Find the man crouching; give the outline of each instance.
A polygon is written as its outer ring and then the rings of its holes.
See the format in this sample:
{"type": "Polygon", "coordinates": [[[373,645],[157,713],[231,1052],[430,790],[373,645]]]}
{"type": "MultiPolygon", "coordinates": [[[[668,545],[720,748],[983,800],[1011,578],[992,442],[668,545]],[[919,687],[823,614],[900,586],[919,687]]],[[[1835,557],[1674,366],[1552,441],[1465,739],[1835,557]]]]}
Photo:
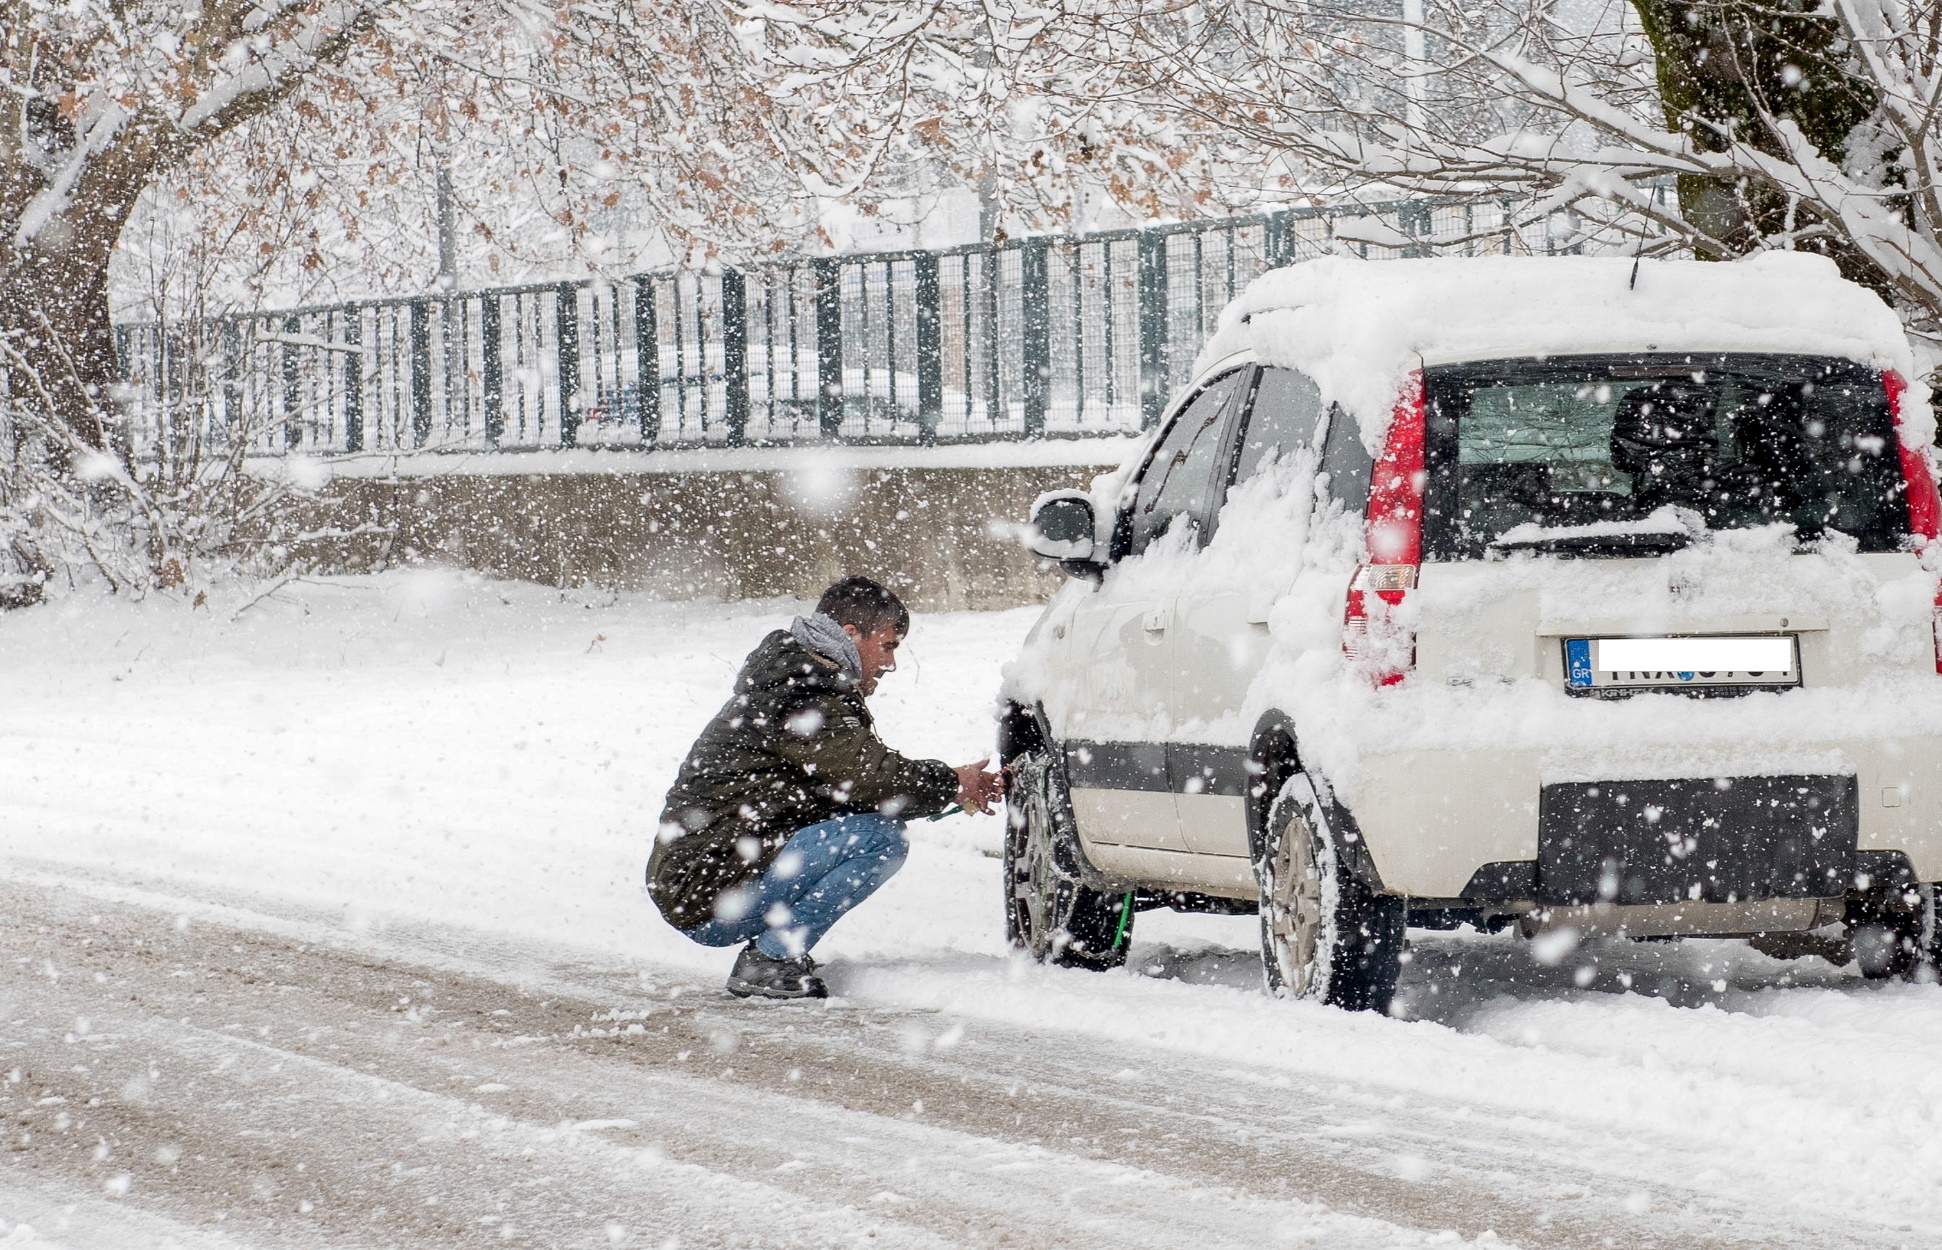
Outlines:
{"type": "Polygon", "coordinates": [[[955,768],[935,760],[909,760],[879,741],[864,701],[882,675],[895,670],[895,653],[909,628],[909,614],[893,592],[868,578],[850,577],[827,589],[813,614],[767,636],[743,664],[732,696],[698,737],[671,788],[647,869],[647,889],[668,922],[698,943],[714,947],[746,942],[726,983],[731,994],[783,999],[827,997],[808,952],[839,918],[876,890],[902,866],[907,852],[904,820],[939,814],[954,801],[981,814],[1002,792],[1002,777],[977,763],[955,768]]]}

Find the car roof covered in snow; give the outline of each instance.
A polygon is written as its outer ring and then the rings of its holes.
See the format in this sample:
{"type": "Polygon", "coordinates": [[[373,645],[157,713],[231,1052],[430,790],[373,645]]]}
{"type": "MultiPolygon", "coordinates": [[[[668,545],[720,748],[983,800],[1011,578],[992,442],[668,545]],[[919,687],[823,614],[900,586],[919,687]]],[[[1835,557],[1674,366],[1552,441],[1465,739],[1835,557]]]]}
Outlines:
{"type": "MultiPolygon", "coordinates": [[[[1597,257],[1477,257],[1370,261],[1332,256],[1271,271],[1254,280],[1225,310],[1199,358],[1202,368],[1238,353],[1313,376],[1326,398],[1353,414],[1372,453],[1380,450],[1400,378],[1416,366],[1502,358],[1632,352],[1770,352],[1843,358],[1914,377],[1914,361],[1898,317],[1875,292],[1842,278],[1831,260],[1813,253],[1769,252],[1737,263],[1597,257]]],[[[1932,423],[1925,403],[1904,414],[1918,442],[1931,442],[1932,423]]]]}

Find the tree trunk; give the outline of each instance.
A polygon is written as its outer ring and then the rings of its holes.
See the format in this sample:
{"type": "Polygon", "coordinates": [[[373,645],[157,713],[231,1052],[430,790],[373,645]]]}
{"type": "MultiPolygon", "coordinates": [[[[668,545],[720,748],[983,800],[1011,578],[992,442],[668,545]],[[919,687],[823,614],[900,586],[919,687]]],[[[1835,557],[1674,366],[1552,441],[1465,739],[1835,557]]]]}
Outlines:
{"type": "Polygon", "coordinates": [[[249,0],[226,0],[201,6],[199,20],[182,41],[184,80],[162,88],[190,101],[209,89],[224,103],[188,127],[172,112],[95,98],[84,107],[75,101],[101,89],[99,82],[82,86],[66,76],[89,49],[63,46],[42,33],[0,40],[0,121],[0,329],[14,350],[7,366],[13,401],[41,404],[48,417],[86,446],[127,456],[129,449],[114,397],[120,374],[108,304],[108,267],[121,232],[149,181],[193,150],[283,100],[319,64],[338,63],[373,21],[371,9],[353,5],[347,22],[328,22],[317,13],[278,6],[282,38],[252,26],[263,12],[249,0]],[[258,80],[240,91],[222,81],[242,61],[255,61],[258,80]],[[77,130],[78,123],[103,128],[106,137],[77,130]]]}
{"type": "MultiPolygon", "coordinates": [[[[153,124],[129,124],[74,177],[58,210],[45,218],[37,206],[50,186],[43,162],[27,160],[22,145],[0,145],[0,331],[8,341],[9,390],[14,403],[36,405],[56,428],[65,428],[85,447],[128,454],[114,391],[121,380],[108,299],[109,264],[121,232],[141,192],[168,153],[153,124]]],[[[58,153],[77,138],[59,117],[30,116],[26,141],[58,153]]],[[[65,469],[66,447],[49,446],[56,468],[65,469]]]]}
{"type": "MultiPolygon", "coordinates": [[[[45,415],[89,447],[107,451],[113,411],[113,390],[121,378],[108,303],[108,260],[122,220],[103,221],[98,214],[78,214],[76,220],[58,222],[18,253],[0,280],[0,323],[18,357],[12,363],[11,391],[15,402],[46,407],[45,415]]],[[[50,453],[65,458],[64,448],[50,448],[50,453]]]]}
{"type": "MultiPolygon", "coordinates": [[[[1656,54],[1660,93],[1669,127],[1690,134],[1694,146],[1704,151],[1725,151],[1733,137],[1774,155],[1785,155],[1768,118],[1791,120],[1822,155],[1838,166],[1850,158],[1853,133],[1875,112],[1878,102],[1873,88],[1845,70],[1851,54],[1835,18],[1821,14],[1814,0],[1631,0],[1656,54]]],[[[1707,259],[1729,259],[1756,249],[1766,240],[1815,226],[1816,220],[1775,193],[1696,175],[1678,178],[1681,214],[1717,242],[1699,250],[1707,259]]],[[[1886,292],[1887,280],[1874,263],[1850,245],[1819,237],[1799,240],[1798,248],[1830,254],[1848,277],[1886,292]]],[[[1881,175],[1888,186],[1901,181],[1892,165],[1881,175]]]]}

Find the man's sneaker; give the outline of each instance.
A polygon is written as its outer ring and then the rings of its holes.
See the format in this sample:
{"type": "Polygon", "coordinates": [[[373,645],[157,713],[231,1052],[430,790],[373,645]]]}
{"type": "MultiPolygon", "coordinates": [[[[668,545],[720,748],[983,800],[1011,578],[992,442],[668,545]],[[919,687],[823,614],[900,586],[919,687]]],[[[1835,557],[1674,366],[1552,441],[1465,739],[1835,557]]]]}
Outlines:
{"type": "Polygon", "coordinates": [[[751,941],[741,952],[726,983],[727,991],[738,997],[760,997],[774,999],[820,999],[829,996],[824,982],[814,974],[814,962],[806,955],[789,959],[774,959],[761,952],[751,941]]]}

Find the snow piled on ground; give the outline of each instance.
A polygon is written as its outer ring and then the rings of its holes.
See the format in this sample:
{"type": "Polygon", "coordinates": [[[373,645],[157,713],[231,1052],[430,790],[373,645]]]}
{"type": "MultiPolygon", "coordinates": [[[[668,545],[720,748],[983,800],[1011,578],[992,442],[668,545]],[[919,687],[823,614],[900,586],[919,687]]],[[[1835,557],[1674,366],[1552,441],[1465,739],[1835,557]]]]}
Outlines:
{"type": "MultiPolygon", "coordinates": [[[[6,855],[95,871],[130,885],[200,897],[246,899],[269,910],[336,918],[348,929],[375,932],[392,925],[468,927],[635,956],[699,972],[715,970],[722,954],[698,948],[662,923],[640,889],[644,862],[663,798],[689,742],[726,697],[735,669],[760,638],[807,606],[790,601],[695,605],[497,582],[452,571],[290,583],[266,596],[203,607],[79,598],[0,619],[0,656],[15,692],[0,715],[0,798],[6,855]]],[[[887,738],[904,750],[965,763],[990,751],[998,666],[1030,624],[1032,611],[921,618],[877,704],[887,738]]],[[[958,818],[916,826],[917,857],[954,882],[966,861],[993,876],[977,899],[911,869],[876,907],[844,923],[841,948],[862,957],[908,950],[910,933],[924,945],[994,954],[995,872],[981,852],[997,850],[999,821],[958,818]]]]}
{"type": "MultiPolygon", "coordinates": [[[[205,607],[80,598],[0,618],[0,655],[11,693],[0,713],[0,863],[15,877],[73,882],[109,894],[349,933],[380,947],[388,930],[441,931],[457,954],[471,934],[714,982],[732,954],[695,947],[660,921],[641,889],[641,870],[662,797],[691,738],[719,704],[744,653],[802,606],[791,602],[674,604],[597,592],[562,592],[442,571],[306,582],[205,607]]],[[[915,824],[909,866],[819,948],[837,992],[866,1005],[926,1009],[1121,1044],[1131,1071],[1157,1049],[1259,1074],[1267,1098],[1277,1082],[1331,1092],[1349,1130],[1368,1109],[1407,1104],[1459,1131],[1466,1107],[1517,1117],[1556,1143],[1560,1160],[1595,1158],[1638,1176],[1783,1210],[1840,1211],[1889,1235],[1942,1220],[1942,987],[1870,983],[1816,959],[1776,962],[1738,942],[1592,943],[1571,952],[1539,951],[1508,936],[1417,934],[1395,1020],[1264,998],[1248,919],[1142,914],[1128,971],[1103,976],[1039,968],[1008,957],[1000,927],[997,819],[956,818],[915,824]]],[[[923,615],[876,703],[885,738],[904,750],[964,763],[989,749],[998,677],[1036,613],[923,615]]]]}

